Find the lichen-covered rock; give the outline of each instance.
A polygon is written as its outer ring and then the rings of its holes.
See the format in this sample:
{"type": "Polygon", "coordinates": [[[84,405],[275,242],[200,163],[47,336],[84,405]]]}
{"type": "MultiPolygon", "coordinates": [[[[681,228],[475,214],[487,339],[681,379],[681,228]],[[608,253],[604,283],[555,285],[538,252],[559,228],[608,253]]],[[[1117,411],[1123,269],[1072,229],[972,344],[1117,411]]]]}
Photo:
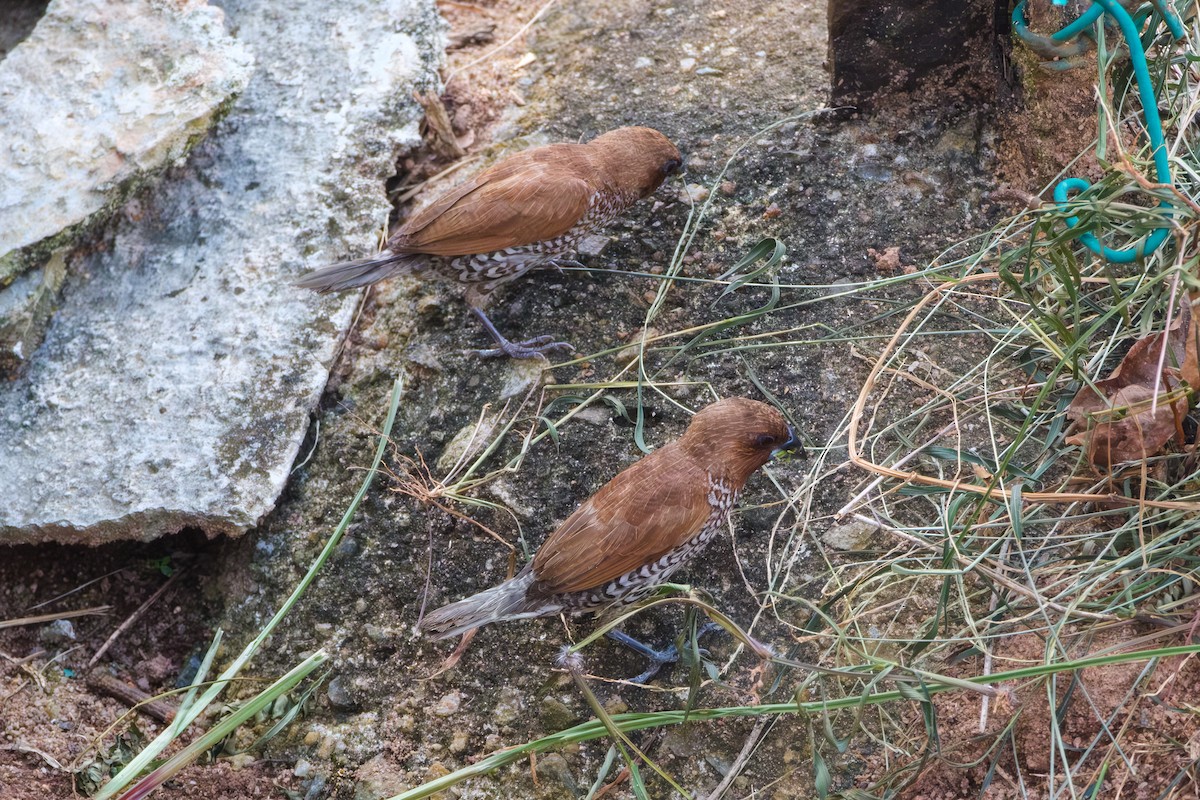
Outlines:
{"type": "Polygon", "coordinates": [[[821,536],[822,542],[828,547],[834,550],[846,552],[864,549],[868,544],[871,538],[880,528],[857,520],[852,520],[845,523],[831,526],[821,536]]]}
{"type": "Polygon", "coordinates": [[[225,32],[221,10],[202,1],[160,3],[149,0],[53,0],[31,34],[0,63],[0,249],[0,284],[27,265],[28,247],[70,230],[111,207],[132,182],[180,157],[209,126],[221,105],[247,84],[253,62],[247,49],[225,32]]]}
{"type": "Polygon", "coordinates": [[[271,0],[233,0],[223,4],[231,29],[256,61],[255,73],[228,114],[180,166],[151,191],[126,205],[101,242],[69,269],[61,301],[43,343],[19,380],[0,385],[0,543],[54,539],[97,544],[115,538],[150,538],[187,527],[236,534],[254,525],[273,507],[291,468],[357,298],[344,296],[323,299],[289,285],[302,271],[339,258],[371,251],[390,208],[382,180],[394,171],[397,155],[417,144],[420,109],[411,98],[414,87],[434,85],[442,51],[442,26],[432,0],[365,0],[286,7],[271,0]]]}
{"type": "Polygon", "coordinates": [[[125,197],[182,155],[202,137],[222,108],[249,80],[252,60],[248,51],[225,32],[221,10],[201,2],[165,4],[142,0],[55,0],[23,43],[0,62],[0,252],[0,318],[0,379],[16,374],[39,344],[58,297],[65,251],[88,230],[105,221],[125,197]],[[13,286],[6,286],[25,271],[35,271],[13,286]]]}

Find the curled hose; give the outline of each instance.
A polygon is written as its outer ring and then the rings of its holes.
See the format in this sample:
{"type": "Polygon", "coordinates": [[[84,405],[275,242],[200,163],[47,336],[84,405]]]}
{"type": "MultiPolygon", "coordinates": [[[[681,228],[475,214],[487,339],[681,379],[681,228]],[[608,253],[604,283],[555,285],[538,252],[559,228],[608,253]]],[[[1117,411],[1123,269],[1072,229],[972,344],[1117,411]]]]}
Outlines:
{"type": "MultiPolygon", "coordinates": [[[[1047,38],[1029,31],[1025,16],[1025,0],[1020,0],[1013,12],[1014,32],[1037,53],[1051,57],[1068,59],[1060,69],[1072,67],[1069,59],[1087,48],[1086,40],[1077,38],[1088,32],[1106,13],[1116,23],[1127,43],[1142,105],[1158,183],[1168,185],[1172,183],[1168,156],[1156,97],[1139,31],[1147,15],[1139,14],[1136,20],[1115,0],[1097,0],[1076,20],[1047,38]]],[[[1090,250],[1111,262],[1128,263],[1145,257],[1159,247],[1169,233],[1169,227],[1165,225],[1157,228],[1135,246],[1119,250],[1107,247],[1092,232],[1079,232],[1078,237],[1090,250]]],[[[1069,210],[1071,192],[1085,192],[1091,185],[1082,178],[1068,178],[1056,185],[1053,193],[1055,202],[1061,210],[1069,210]]],[[[1165,0],[1152,0],[1176,40],[1185,36],[1182,25],[1165,0]]],[[[1073,215],[1065,218],[1069,228],[1079,227],[1079,217],[1073,215]]],[[[1164,199],[1159,206],[1169,216],[1174,206],[1164,199]]]]}

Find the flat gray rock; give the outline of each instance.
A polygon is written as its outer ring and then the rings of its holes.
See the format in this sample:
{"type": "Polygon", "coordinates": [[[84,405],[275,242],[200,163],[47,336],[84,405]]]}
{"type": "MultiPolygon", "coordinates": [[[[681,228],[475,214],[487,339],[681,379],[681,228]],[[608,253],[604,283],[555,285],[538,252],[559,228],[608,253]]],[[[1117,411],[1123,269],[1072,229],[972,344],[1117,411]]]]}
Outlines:
{"type": "Polygon", "coordinates": [[[255,72],[226,119],[155,189],[129,203],[87,257],[71,264],[60,306],[25,375],[0,389],[0,542],[56,541],[98,543],[120,538],[148,539],[187,527],[236,534],[256,524],[273,507],[293,463],[357,298],[353,295],[321,298],[289,285],[301,272],[330,261],[373,251],[390,208],[383,186],[399,154],[417,144],[420,109],[412,99],[413,88],[435,85],[443,33],[433,0],[344,0],[337,3],[282,4],[272,0],[232,0],[224,4],[229,30],[254,57],[255,72]]]}
{"type": "MultiPolygon", "coordinates": [[[[250,78],[252,59],[248,51],[225,31],[222,10],[202,3],[161,3],[150,0],[53,0],[27,36],[0,61],[0,288],[0,380],[8,380],[21,371],[39,344],[57,301],[65,258],[74,244],[109,219],[124,198],[152,180],[193,146],[250,78]]],[[[21,16],[0,23],[22,30],[32,7],[18,6],[21,16]]]]}
{"type": "Polygon", "coordinates": [[[0,246],[0,281],[27,266],[23,250],[43,241],[46,253],[54,246],[44,240],[57,238],[112,207],[122,191],[183,155],[209,126],[221,105],[245,86],[251,71],[251,54],[225,31],[221,9],[200,2],[164,3],[147,0],[53,0],[29,36],[0,62],[0,246]]]}

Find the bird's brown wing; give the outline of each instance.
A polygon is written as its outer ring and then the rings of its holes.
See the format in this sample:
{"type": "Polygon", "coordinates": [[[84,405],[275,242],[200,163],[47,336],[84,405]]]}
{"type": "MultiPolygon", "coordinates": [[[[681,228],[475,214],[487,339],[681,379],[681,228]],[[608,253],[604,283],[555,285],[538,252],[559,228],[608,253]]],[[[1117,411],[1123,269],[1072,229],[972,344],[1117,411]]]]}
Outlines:
{"type": "Polygon", "coordinates": [[[683,462],[668,447],[658,451],[619,474],[571,515],[542,545],[533,562],[536,590],[547,595],[574,592],[603,587],[616,578],[642,565],[656,561],[699,531],[711,513],[708,497],[707,475],[683,462]]]}
{"type": "Polygon", "coordinates": [[[587,212],[593,189],[579,174],[578,159],[551,146],[507,159],[442,197],[410,219],[387,244],[393,252],[454,256],[487,253],[555,238],[569,231],[587,212]]]}

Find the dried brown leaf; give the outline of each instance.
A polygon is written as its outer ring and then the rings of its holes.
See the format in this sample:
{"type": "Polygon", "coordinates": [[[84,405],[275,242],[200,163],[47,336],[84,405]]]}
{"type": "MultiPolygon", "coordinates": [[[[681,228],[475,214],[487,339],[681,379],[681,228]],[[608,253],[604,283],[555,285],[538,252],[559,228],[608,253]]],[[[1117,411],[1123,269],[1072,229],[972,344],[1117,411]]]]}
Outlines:
{"type": "Polygon", "coordinates": [[[1180,393],[1182,375],[1196,372],[1195,346],[1192,334],[1190,302],[1182,302],[1168,331],[1138,340],[1109,377],[1080,389],[1067,411],[1073,433],[1065,442],[1085,447],[1090,462],[1101,468],[1109,468],[1118,463],[1144,459],[1158,453],[1180,433],[1182,419],[1187,411],[1187,398],[1180,393]]]}

